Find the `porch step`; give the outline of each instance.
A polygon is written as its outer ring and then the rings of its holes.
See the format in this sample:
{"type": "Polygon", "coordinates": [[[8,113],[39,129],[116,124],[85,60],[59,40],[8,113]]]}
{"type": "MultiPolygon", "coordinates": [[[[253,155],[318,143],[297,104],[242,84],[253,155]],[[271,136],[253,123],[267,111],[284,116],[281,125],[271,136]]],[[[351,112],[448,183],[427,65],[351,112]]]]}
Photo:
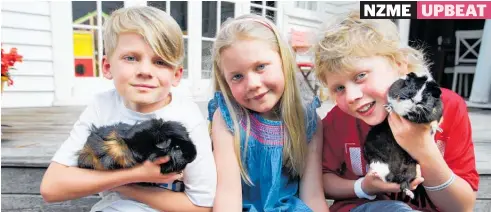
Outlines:
{"type": "Polygon", "coordinates": [[[101,199],[95,196],[82,198],[80,199],[57,203],[50,204],[46,204],[40,195],[30,194],[2,194],[2,206],[2,212],[67,212],[88,212],[95,203],[101,199]]]}
{"type": "MultiPolygon", "coordinates": [[[[51,212],[61,212],[65,211],[76,212],[84,212],[89,211],[92,206],[101,199],[97,196],[90,196],[79,199],[57,203],[45,203],[42,198],[39,190],[42,177],[46,169],[46,167],[2,166],[1,178],[2,180],[1,185],[2,201],[1,205],[2,211],[15,212],[32,212],[36,211],[51,212]]],[[[479,212],[491,212],[491,174],[485,174],[480,176],[480,181],[478,195],[478,199],[476,203],[474,211],[479,212]]]]}
{"type": "Polygon", "coordinates": [[[2,211],[9,212],[57,212],[85,212],[90,211],[91,207],[101,198],[97,196],[91,196],[73,200],[56,203],[46,203],[40,194],[40,184],[43,176],[46,170],[46,167],[27,167],[22,164],[17,164],[21,166],[6,166],[2,165],[1,180],[1,205],[2,211]]]}

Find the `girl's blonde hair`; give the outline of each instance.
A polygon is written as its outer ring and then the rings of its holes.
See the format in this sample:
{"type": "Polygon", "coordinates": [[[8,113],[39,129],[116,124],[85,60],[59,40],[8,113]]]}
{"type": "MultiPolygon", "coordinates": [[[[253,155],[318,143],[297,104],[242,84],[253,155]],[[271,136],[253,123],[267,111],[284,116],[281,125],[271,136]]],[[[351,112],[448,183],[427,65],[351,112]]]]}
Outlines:
{"type": "Polygon", "coordinates": [[[316,76],[323,84],[327,86],[326,79],[328,73],[333,72],[340,72],[354,70],[352,66],[356,60],[362,57],[381,56],[388,58],[394,66],[399,63],[407,64],[407,71],[411,72],[428,71],[428,65],[421,51],[406,45],[401,45],[397,26],[391,21],[387,19],[360,19],[360,15],[359,11],[353,11],[329,22],[326,22],[318,41],[314,47],[315,55],[315,72],[316,76]]]}
{"type": "Polygon", "coordinates": [[[257,15],[247,14],[234,19],[227,20],[223,25],[216,38],[213,48],[213,65],[215,90],[223,92],[227,108],[229,109],[234,126],[234,142],[235,150],[240,168],[242,177],[247,184],[252,184],[243,163],[245,160],[245,152],[241,154],[239,122],[240,117],[246,119],[246,137],[244,149],[247,149],[247,143],[250,130],[250,123],[248,110],[235,102],[230,89],[224,77],[221,67],[221,59],[220,54],[226,49],[238,41],[251,40],[260,40],[264,42],[280,54],[285,82],[285,89],[278,105],[281,111],[281,118],[285,126],[283,142],[283,163],[294,176],[302,176],[304,167],[304,160],[306,153],[306,132],[305,127],[304,112],[296,82],[295,75],[297,68],[291,49],[281,37],[277,28],[272,22],[265,18],[257,15]]]}
{"type": "Polygon", "coordinates": [[[184,58],[184,45],[183,34],[177,22],[167,13],[159,9],[148,6],[139,6],[135,7],[122,8],[114,11],[106,21],[104,25],[103,37],[105,53],[108,57],[111,57],[115,50],[118,42],[118,38],[121,33],[131,32],[140,34],[157,55],[167,63],[177,68],[181,66],[184,58]]]}

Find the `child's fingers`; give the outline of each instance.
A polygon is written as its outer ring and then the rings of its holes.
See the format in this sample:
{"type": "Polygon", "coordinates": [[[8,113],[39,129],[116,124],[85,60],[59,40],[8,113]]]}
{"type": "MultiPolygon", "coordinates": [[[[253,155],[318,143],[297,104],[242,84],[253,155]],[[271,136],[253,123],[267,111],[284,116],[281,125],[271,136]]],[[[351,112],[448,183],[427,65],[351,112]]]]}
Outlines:
{"type": "Polygon", "coordinates": [[[384,191],[391,192],[395,193],[400,192],[400,184],[394,183],[384,183],[383,188],[384,191]]]}
{"type": "Polygon", "coordinates": [[[182,172],[181,172],[177,174],[176,175],[174,180],[184,181],[183,180],[183,176],[184,176],[182,172]]]}
{"type": "Polygon", "coordinates": [[[394,124],[396,124],[401,122],[401,118],[397,113],[391,112],[393,113],[389,113],[388,122],[394,124]]]}
{"type": "Polygon", "coordinates": [[[367,178],[371,178],[370,180],[374,187],[375,187],[382,191],[387,192],[399,192],[400,190],[400,184],[388,182],[384,182],[378,175],[378,174],[374,172],[370,172],[364,177],[367,178]]]}
{"type": "Polygon", "coordinates": [[[183,174],[181,173],[177,173],[173,172],[175,173],[170,173],[162,175],[160,179],[160,182],[163,183],[171,183],[175,181],[176,180],[181,180],[182,182],[183,174]]]}
{"type": "Polygon", "coordinates": [[[420,177],[418,177],[412,181],[410,185],[410,190],[415,190],[419,184],[423,183],[424,182],[424,178],[420,177]]]}
{"type": "Polygon", "coordinates": [[[416,179],[413,180],[410,185],[411,188],[409,189],[413,190],[417,188],[416,187],[420,184],[424,182],[424,178],[421,175],[421,169],[419,164],[417,164],[416,167],[416,179]]]}
{"type": "Polygon", "coordinates": [[[171,159],[170,158],[169,156],[164,156],[166,157],[160,157],[154,160],[153,162],[155,165],[159,165],[167,162],[171,159]]]}

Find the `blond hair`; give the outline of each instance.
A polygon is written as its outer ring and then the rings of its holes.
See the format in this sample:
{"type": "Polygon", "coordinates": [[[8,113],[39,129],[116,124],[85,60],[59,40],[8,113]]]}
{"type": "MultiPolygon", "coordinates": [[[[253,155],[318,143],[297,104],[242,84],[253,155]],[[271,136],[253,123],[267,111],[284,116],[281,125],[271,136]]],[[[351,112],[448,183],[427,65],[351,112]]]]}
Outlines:
{"type": "Polygon", "coordinates": [[[407,64],[407,71],[411,72],[428,71],[428,65],[421,50],[416,49],[405,45],[401,45],[397,26],[391,21],[387,19],[383,20],[377,19],[360,19],[360,13],[356,10],[324,24],[325,29],[321,30],[319,38],[314,47],[315,57],[315,72],[316,76],[323,84],[327,86],[326,79],[328,73],[337,72],[352,71],[354,62],[362,57],[381,56],[388,58],[392,65],[400,63],[407,64]]]}
{"type": "Polygon", "coordinates": [[[106,21],[104,25],[103,39],[104,43],[105,53],[110,58],[114,52],[118,42],[118,38],[121,33],[130,32],[140,34],[148,45],[152,48],[155,53],[167,63],[175,67],[181,66],[184,58],[184,45],[183,34],[177,22],[167,13],[159,9],[148,6],[140,6],[134,7],[122,8],[114,11],[106,21]]]}
{"type": "Polygon", "coordinates": [[[283,151],[283,163],[294,176],[302,176],[304,167],[304,160],[306,153],[306,135],[304,115],[304,111],[300,99],[299,89],[297,87],[295,76],[297,68],[291,49],[281,37],[277,28],[272,22],[265,18],[257,15],[248,14],[237,18],[228,20],[223,24],[221,29],[217,35],[213,48],[213,62],[215,90],[223,92],[227,108],[229,109],[234,126],[234,145],[238,163],[240,167],[242,177],[247,184],[252,185],[242,160],[240,149],[241,149],[240,134],[238,119],[242,118],[246,118],[246,134],[245,149],[247,149],[247,143],[250,130],[250,123],[248,110],[235,101],[221,69],[221,59],[220,54],[226,49],[236,42],[246,40],[260,40],[265,42],[280,55],[285,81],[285,89],[280,100],[281,118],[284,124],[283,151]]]}

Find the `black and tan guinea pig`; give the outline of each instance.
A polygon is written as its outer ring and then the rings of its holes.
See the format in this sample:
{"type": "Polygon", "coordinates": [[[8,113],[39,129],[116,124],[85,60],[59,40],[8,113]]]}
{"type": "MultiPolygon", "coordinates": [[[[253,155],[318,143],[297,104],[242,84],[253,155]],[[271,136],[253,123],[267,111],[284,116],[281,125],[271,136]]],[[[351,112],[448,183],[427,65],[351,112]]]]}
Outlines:
{"type": "Polygon", "coordinates": [[[91,132],[83,149],[79,151],[78,160],[78,167],[87,169],[106,170],[129,168],[148,160],[152,161],[158,157],[169,156],[170,160],[167,163],[161,164],[161,174],[176,172],[181,172],[190,163],[196,158],[197,153],[196,148],[189,136],[187,129],[181,123],[174,121],[164,121],[161,119],[151,119],[132,125],[122,123],[118,123],[113,125],[98,127],[92,126],[91,132]]]}
{"type": "MultiPolygon", "coordinates": [[[[385,108],[390,112],[394,112],[406,119],[412,122],[419,123],[426,123],[431,125],[431,134],[434,135],[437,131],[441,131],[439,124],[442,119],[443,113],[443,105],[440,98],[441,94],[440,88],[431,76],[429,72],[421,73],[410,73],[402,77],[393,83],[389,89],[388,94],[388,103],[385,108]]],[[[393,135],[386,118],[382,123],[372,127],[367,136],[364,146],[364,156],[370,167],[383,181],[396,183],[400,184],[401,191],[411,198],[414,198],[414,194],[410,189],[410,184],[416,177],[416,166],[418,162],[411,157],[407,152],[398,145],[393,135]]]]}

